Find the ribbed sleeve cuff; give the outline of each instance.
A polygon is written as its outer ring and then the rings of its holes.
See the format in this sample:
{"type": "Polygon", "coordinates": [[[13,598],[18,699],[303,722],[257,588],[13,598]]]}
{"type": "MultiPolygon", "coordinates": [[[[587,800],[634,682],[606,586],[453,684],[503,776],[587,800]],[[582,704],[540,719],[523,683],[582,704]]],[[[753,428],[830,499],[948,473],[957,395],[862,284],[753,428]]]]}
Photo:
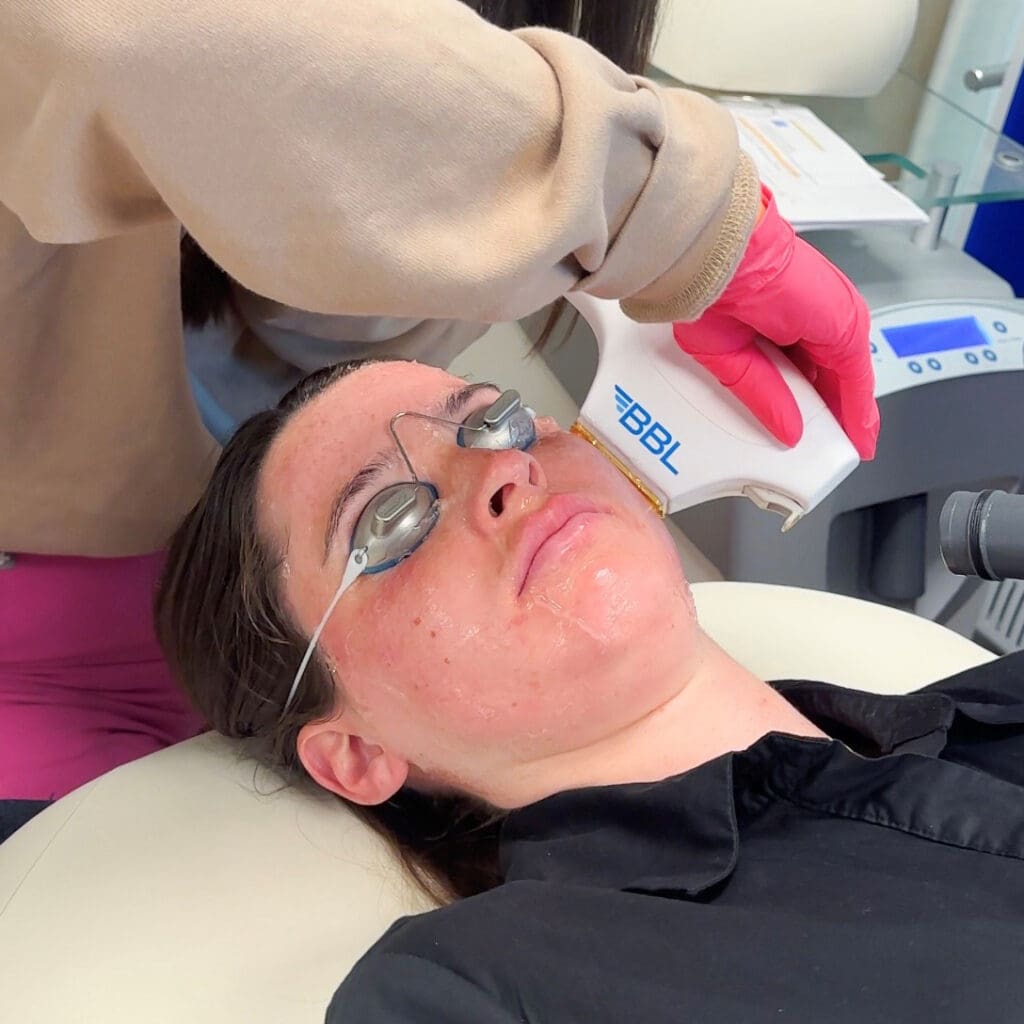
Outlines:
{"type": "MultiPolygon", "coordinates": [[[[669,298],[658,301],[642,299],[642,294],[621,301],[622,310],[636,322],[661,323],[695,320],[718,298],[728,283],[741,259],[754,224],[761,198],[759,178],[753,162],[747,154],[741,151],[729,201],[724,216],[708,229],[717,231],[712,245],[697,274],[681,282],[681,289],[669,298]]],[[[673,272],[669,270],[656,289],[663,294],[667,292],[665,278],[670,280],[673,272]]]]}

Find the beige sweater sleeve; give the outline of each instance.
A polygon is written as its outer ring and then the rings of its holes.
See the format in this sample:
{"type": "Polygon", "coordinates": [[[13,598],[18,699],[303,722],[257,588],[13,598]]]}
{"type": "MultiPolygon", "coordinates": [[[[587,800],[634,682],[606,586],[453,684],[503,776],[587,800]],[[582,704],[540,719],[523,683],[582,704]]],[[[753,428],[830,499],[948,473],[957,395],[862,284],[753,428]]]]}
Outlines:
{"type": "Polygon", "coordinates": [[[127,556],[160,547],[203,488],[216,450],[195,412],[183,357],[178,275],[178,234],[183,224],[231,275],[258,295],[317,312],[425,320],[500,321],[531,312],[575,286],[616,299],[638,320],[695,317],[724,285],[740,255],[757,207],[756,176],[739,152],[731,117],[692,92],[665,90],[626,75],[575,39],[547,31],[502,32],[451,0],[0,0],[0,382],[0,526],[0,551],[127,556]]]}
{"type": "Polygon", "coordinates": [[[172,220],[182,223],[219,264],[251,290],[287,304],[321,312],[499,321],[529,313],[574,287],[621,300],[637,320],[695,317],[725,286],[749,233],[758,200],[755,173],[739,152],[731,116],[703,97],[629,76],[572,37],[544,30],[500,31],[452,0],[5,0],[0,7],[0,200],[41,243],[86,243],[172,220]]]}

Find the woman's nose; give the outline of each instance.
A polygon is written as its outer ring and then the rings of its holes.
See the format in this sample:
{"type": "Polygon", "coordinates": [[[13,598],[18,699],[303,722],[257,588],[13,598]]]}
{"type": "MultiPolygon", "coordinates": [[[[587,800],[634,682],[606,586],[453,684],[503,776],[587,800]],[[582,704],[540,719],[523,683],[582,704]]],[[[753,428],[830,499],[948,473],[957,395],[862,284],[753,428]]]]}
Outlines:
{"type": "Polygon", "coordinates": [[[468,517],[474,527],[484,532],[506,529],[523,512],[529,498],[546,489],[547,481],[540,463],[528,452],[515,449],[498,451],[477,451],[464,453],[466,457],[461,468],[465,474],[465,498],[468,517]]]}
{"type": "MultiPolygon", "coordinates": [[[[527,499],[547,490],[547,478],[541,465],[533,455],[520,449],[461,448],[451,432],[455,425],[442,425],[411,417],[405,423],[405,434],[399,436],[415,477],[433,484],[450,510],[460,513],[470,525],[485,532],[507,529],[516,512],[526,511],[527,499]]],[[[537,421],[539,436],[557,432],[557,426],[553,420],[541,419],[537,421]]]]}

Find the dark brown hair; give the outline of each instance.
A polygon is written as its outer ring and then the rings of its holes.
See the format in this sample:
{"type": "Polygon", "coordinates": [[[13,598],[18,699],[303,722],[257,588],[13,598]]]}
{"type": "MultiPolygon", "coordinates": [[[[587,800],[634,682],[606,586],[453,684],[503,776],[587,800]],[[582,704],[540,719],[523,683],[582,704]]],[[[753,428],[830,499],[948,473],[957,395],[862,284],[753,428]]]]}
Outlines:
{"type": "MultiPolygon", "coordinates": [[[[493,25],[510,30],[529,26],[548,27],[580,37],[627,72],[641,74],[646,68],[658,18],[659,0],[462,0],[493,25]]],[[[208,257],[196,241],[186,234],[181,240],[181,305],[184,324],[198,328],[210,321],[222,318],[231,306],[232,279],[208,257]]],[[[553,304],[538,341],[541,347],[553,333],[568,305],[563,299],[553,304]]],[[[565,329],[571,331],[574,316],[565,329]]]]}
{"type": "MultiPolygon", "coordinates": [[[[322,792],[305,771],[296,753],[297,736],[303,725],[329,717],[336,709],[335,681],[318,652],[310,661],[296,699],[286,716],[281,713],[308,639],[294,624],[282,599],[278,558],[257,531],[256,498],[260,470],[274,440],[294,413],[343,377],[371,361],[357,360],[316,371],[298,384],[273,409],[260,412],[244,423],[225,446],[203,496],[174,535],[155,601],[156,629],[164,654],[198,711],[216,732],[243,741],[247,752],[287,782],[322,792]]],[[[428,795],[406,787],[389,802],[377,807],[349,806],[392,845],[421,887],[438,901],[482,892],[498,884],[497,832],[503,816],[475,799],[459,795],[428,795]]]]}

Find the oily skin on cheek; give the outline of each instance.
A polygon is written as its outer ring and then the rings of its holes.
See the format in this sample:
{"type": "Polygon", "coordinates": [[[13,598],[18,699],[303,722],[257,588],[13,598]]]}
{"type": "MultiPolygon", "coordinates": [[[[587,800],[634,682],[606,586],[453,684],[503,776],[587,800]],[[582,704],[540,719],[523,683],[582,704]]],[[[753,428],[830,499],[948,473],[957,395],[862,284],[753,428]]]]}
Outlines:
{"type": "MultiPolygon", "coordinates": [[[[479,615],[485,597],[474,587],[477,599],[456,593],[412,559],[374,581],[373,599],[358,609],[357,621],[365,622],[368,615],[391,624],[389,643],[376,631],[373,636],[344,624],[339,650],[331,637],[332,650],[337,650],[341,678],[348,680],[349,703],[358,716],[361,728],[386,738],[389,746],[408,760],[425,768],[447,763],[481,747],[519,735],[531,709],[524,706],[523,670],[529,668],[509,631],[496,613],[479,615]]],[[[539,678],[532,684],[539,691],[539,678]]]]}

